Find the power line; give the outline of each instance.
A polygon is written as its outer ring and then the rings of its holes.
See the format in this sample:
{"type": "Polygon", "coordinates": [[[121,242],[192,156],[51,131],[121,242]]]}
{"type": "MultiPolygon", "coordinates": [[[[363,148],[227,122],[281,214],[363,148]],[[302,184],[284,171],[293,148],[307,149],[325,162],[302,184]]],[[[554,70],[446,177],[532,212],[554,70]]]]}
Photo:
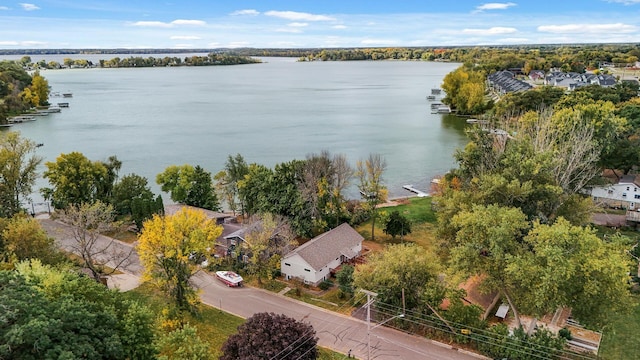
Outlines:
{"type": "MultiPolygon", "coordinates": [[[[461,334],[451,332],[448,328],[443,327],[441,328],[433,325],[444,325],[441,320],[434,316],[420,313],[419,312],[408,310],[404,320],[406,320],[419,325],[423,325],[430,328],[455,335],[459,335],[461,334]]],[[[537,344],[532,344],[530,347],[523,344],[513,343],[508,346],[513,346],[520,347],[526,350],[541,351],[547,351],[544,356],[548,356],[549,351],[557,352],[561,354],[584,359],[592,359],[592,357],[587,356],[574,352],[562,349],[558,349],[543,345],[537,344]]],[[[449,323],[461,328],[473,330],[475,335],[483,337],[484,339],[475,338],[479,341],[497,346],[505,347],[506,346],[495,342],[495,334],[486,329],[482,329],[451,321],[449,323]]],[[[380,303],[382,311],[386,311],[390,314],[394,313],[399,307],[390,304],[380,303]]],[[[402,331],[406,331],[406,330],[393,327],[402,331]]]]}

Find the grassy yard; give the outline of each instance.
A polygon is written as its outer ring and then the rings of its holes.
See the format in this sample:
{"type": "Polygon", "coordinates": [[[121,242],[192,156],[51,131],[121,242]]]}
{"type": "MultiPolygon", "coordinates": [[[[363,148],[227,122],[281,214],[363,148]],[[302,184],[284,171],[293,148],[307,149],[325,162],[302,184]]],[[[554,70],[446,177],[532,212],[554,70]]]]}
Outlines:
{"type": "MultiPolygon", "coordinates": [[[[384,224],[379,221],[376,222],[375,231],[375,243],[380,244],[392,244],[404,242],[413,242],[427,249],[432,249],[437,242],[435,235],[436,214],[431,205],[433,199],[429,197],[418,198],[414,197],[409,199],[408,203],[403,203],[396,206],[382,207],[378,209],[379,214],[389,214],[394,211],[398,211],[402,215],[410,221],[412,232],[406,236],[393,238],[383,232],[384,224]]],[[[368,241],[371,237],[371,222],[369,221],[355,228],[368,241]]]]}
{"type": "MultiPolygon", "coordinates": [[[[198,316],[188,316],[187,321],[192,325],[196,327],[200,338],[210,344],[211,353],[215,359],[222,355],[220,350],[223,344],[229,336],[237,332],[237,327],[244,322],[244,319],[205,305],[201,304],[198,309],[198,316]]],[[[126,293],[131,298],[139,301],[150,307],[155,313],[160,314],[163,308],[167,307],[167,300],[165,296],[154,289],[151,285],[143,284],[143,285],[126,293]]],[[[343,355],[324,348],[320,348],[320,355],[317,359],[324,360],[336,360],[347,359],[346,355],[343,355]]]]}
{"type": "Polygon", "coordinates": [[[634,305],[629,314],[618,314],[612,320],[612,324],[605,328],[599,354],[605,360],[630,360],[638,358],[640,351],[640,322],[640,295],[634,296],[634,305]]]}

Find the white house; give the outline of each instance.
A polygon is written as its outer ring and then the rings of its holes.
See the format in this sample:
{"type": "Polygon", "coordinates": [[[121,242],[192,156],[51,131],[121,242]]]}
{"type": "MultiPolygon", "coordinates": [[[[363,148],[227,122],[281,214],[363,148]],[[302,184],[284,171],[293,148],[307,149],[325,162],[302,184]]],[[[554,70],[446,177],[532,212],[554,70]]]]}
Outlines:
{"type": "Polygon", "coordinates": [[[335,269],[343,263],[358,256],[362,249],[362,242],[364,238],[350,226],[346,223],[343,224],[310,240],[284,256],[281,261],[281,271],[285,279],[299,278],[308,284],[317,285],[321,282],[330,278],[331,274],[331,270],[335,269]]]}
{"type": "Polygon", "coordinates": [[[626,175],[621,177],[617,183],[603,186],[599,186],[591,188],[591,195],[594,201],[594,202],[615,207],[620,207],[632,210],[640,209],[640,176],[636,175],[626,175]]]}

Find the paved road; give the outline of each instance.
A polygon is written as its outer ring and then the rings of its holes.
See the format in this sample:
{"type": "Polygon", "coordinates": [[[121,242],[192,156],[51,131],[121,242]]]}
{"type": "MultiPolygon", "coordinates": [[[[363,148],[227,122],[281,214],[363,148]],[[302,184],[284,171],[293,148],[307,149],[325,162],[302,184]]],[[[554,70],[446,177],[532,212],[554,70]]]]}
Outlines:
{"type": "MultiPolygon", "coordinates": [[[[201,290],[201,299],[204,303],[245,318],[259,312],[271,312],[283,314],[312,324],[319,339],[319,345],[344,353],[349,351],[358,358],[367,360],[367,327],[366,322],[347,316],[336,313],[263,290],[249,287],[239,288],[230,288],[224,285],[206,272],[199,272],[194,278],[194,282],[201,290]]],[[[384,327],[379,327],[371,330],[371,359],[423,360],[427,359],[440,360],[458,360],[484,358],[477,355],[458,351],[424,338],[410,335],[384,327]]],[[[73,242],[68,226],[48,219],[41,219],[42,226],[50,236],[54,237],[61,248],[70,249],[73,242]]],[[[122,271],[140,277],[142,268],[134,251],[132,259],[122,271]]],[[[112,245],[127,249],[132,246],[115,240],[112,245]]],[[[113,239],[103,236],[100,240],[103,244],[112,243],[113,239]]]]}

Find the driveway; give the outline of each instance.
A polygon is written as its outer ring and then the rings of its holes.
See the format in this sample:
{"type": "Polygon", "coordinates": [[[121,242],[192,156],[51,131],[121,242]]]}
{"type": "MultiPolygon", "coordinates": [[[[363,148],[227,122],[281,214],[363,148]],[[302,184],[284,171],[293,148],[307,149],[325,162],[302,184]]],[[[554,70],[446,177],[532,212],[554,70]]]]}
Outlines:
{"type": "MultiPolygon", "coordinates": [[[[193,281],[201,290],[200,296],[203,303],[236,315],[245,318],[259,312],[271,312],[285,315],[312,324],[319,338],[318,345],[346,354],[351,350],[351,354],[361,359],[367,359],[367,322],[336,313],[279,295],[263,290],[249,287],[237,288],[230,288],[224,285],[207,272],[201,271],[194,276],[193,281]]],[[[479,355],[456,350],[447,345],[434,342],[425,338],[411,335],[384,327],[378,327],[370,331],[370,359],[424,360],[487,359],[479,355]]],[[[48,219],[40,219],[43,227],[48,234],[55,239],[60,248],[71,249],[72,239],[67,225],[48,219]]],[[[142,271],[135,249],[131,261],[121,271],[132,275],[127,283],[126,289],[130,287],[132,281],[138,281],[142,271]]],[[[132,245],[103,236],[99,239],[105,246],[109,243],[124,250],[131,249],[132,245]]]]}

